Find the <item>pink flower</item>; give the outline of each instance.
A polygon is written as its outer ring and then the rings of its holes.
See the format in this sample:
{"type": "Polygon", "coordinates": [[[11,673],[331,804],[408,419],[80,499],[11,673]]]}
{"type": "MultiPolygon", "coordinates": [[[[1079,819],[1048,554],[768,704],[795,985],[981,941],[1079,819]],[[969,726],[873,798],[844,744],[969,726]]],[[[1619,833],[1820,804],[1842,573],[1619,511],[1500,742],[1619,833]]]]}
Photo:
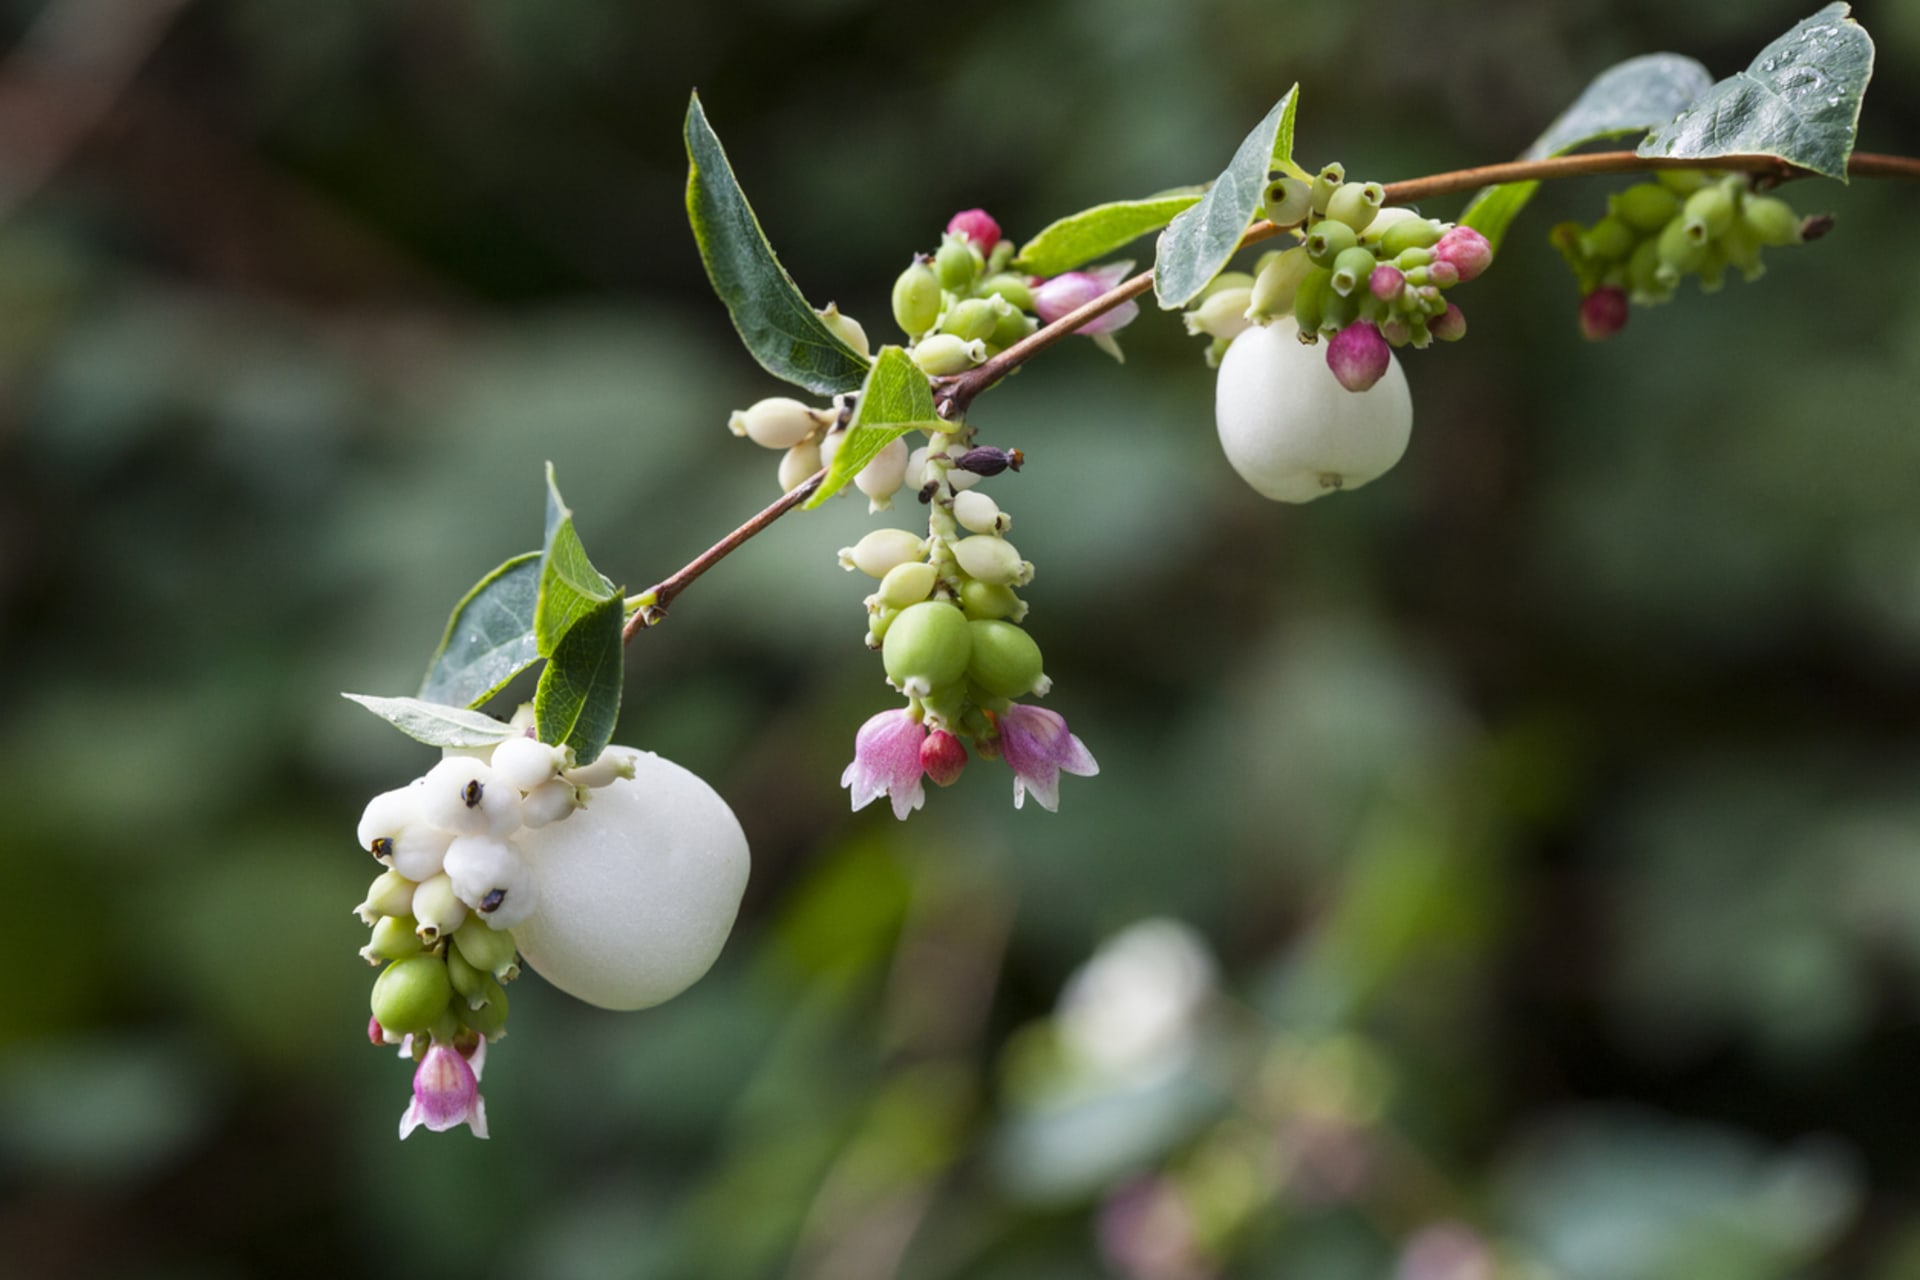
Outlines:
{"type": "Polygon", "coordinates": [[[884,794],[890,796],[896,818],[904,821],[909,813],[923,806],[925,798],[922,783],[921,750],[927,731],[905,708],[877,714],[866,721],[856,735],[855,757],[843,773],[840,785],[850,787],[852,808],[857,811],[884,794]]]}
{"type": "Polygon", "coordinates": [[[479,1049],[472,1064],[453,1047],[436,1042],[429,1049],[417,1068],[413,1083],[413,1098],[400,1122],[400,1138],[405,1139],[416,1128],[424,1124],[430,1131],[441,1132],[463,1123],[468,1124],[475,1136],[483,1139],[488,1137],[484,1100],[479,1093],[477,1068],[483,1060],[479,1049]]]}
{"type": "MultiPolygon", "coordinates": [[[[1047,280],[1032,291],[1035,311],[1043,322],[1051,323],[1110,291],[1122,282],[1132,270],[1133,262],[1122,261],[1088,271],[1067,272],[1047,280]]],[[[1091,336],[1115,331],[1130,323],[1139,313],[1138,303],[1128,300],[1078,328],[1077,333],[1091,336]]]]}
{"type": "Polygon", "coordinates": [[[1028,790],[1047,811],[1058,811],[1058,774],[1063,771],[1080,776],[1095,776],[1100,768],[1079,738],[1070,732],[1063,717],[1054,712],[1030,705],[1014,704],[998,716],[1000,753],[1014,773],[1014,800],[1016,808],[1022,808],[1028,790]]]}
{"type": "Polygon", "coordinates": [[[1434,247],[1434,265],[1447,264],[1455,269],[1461,282],[1471,281],[1482,273],[1491,263],[1493,256],[1491,245],[1481,233],[1471,227],[1460,225],[1447,230],[1434,247]]]}
{"type": "Polygon", "coordinates": [[[975,208],[955,213],[946,228],[949,234],[966,237],[982,255],[990,254],[1001,238],[1001,229],[996,221],[983,209],[975,208]]]}
{"type": "Polygon", "coordinates": [[[1362,392],[1373,386],[1387,371],[1390,361],[1389,343],[1372,322],[1361,320],[1348,325],[1329,341],[1326,353],[1327,364],[1343,387],[1352,392],[1362,392]]]}

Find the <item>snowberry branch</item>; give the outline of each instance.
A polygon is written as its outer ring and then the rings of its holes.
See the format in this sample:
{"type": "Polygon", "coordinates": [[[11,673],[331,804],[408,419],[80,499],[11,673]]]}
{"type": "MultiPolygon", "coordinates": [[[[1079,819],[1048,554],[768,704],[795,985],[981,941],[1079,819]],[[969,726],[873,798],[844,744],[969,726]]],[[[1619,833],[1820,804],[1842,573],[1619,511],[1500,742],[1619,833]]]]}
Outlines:
{"type": "MultiPolygon", "coordinates": [[[[1646,157],[1630,151],[1613,151],[1493,164],[1447,172],[1385,185],[1385,202],[1398,205],[1502,183],[1707,167],[1718,170],[1752,173],[1783,182],[1810,174],[1773,156],[1745,155],[1699,158],[1646,157]]],[[[936,379],[936,408],[943,419],[958,421],[979,394],[1037,355],[1118,306],[1147,292],[1154,282],[1151,269],[1132,276],[1105,293],[1039,329],[966,373],[936,379]]],[[[826,476],[824,468],[778,499],[670,577],[628,602],[635,609],[622,634],[627,642],[663,619],[672,599],[715,564],[811,496],[826,476]]],[[[1849,176],[1920,180],[1920,158],[1857,151],[1849,160],[1849,176]]],[[[1287,229],[1263,220],[1252,225],[1241,240],[1243,246],[1270,238],[1287,229]]]]}

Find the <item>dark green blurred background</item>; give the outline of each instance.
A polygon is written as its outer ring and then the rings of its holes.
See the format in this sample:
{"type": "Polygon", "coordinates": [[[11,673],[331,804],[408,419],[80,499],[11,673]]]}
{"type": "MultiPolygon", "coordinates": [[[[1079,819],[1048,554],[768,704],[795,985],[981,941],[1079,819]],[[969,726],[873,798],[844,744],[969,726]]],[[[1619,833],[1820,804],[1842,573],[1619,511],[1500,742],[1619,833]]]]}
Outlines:
{"type": "MultiPolygon", "coordinates": [[[[1819,246],[1772,253],[1766,280],[1640,314],[1615,342],[1585,346],[1547,226],[1599,213],[1608,183],[1547,190],[1490,276],[1462,292],[1472,339],[1406,359],[1418,408],[1410,455],[1378,485],[1302,509],[1267,505],[1219,457],[1200,345],[1156,313],[1127,331],[1125,367],[1073,342],[978,405],[981,436],[1031,459],[994,486],[1038,572],[1030,621],[1065,712],[1104,770],[1064,784],[1061,813],[1012,812],[1005,768],[980,762],[904,826],[835,788],[858,724],[893,699],[861,641],[863,587],[833,561],[872,522],[854,500],[787,521],[722,567],[633,648],[622,737],[702,772],[742,815],[756,860],[741,924],[714,974],[659,1011],[608,1015],[525,978],[485,1077],[494,1137],[394,1136],[410,1073],[366,1041],[358,809],[428,756],[336,695],[410,692],[458,593],[540,535],[540,463],[551,458],[598,562],[634,590],[666,574],[774,494],[774,458],[727,435],[726,413],[780,389],[739,350],[683,225],[681,114],[695,84],[788,267],[886,339],[886,288],[957,207],[985,204],[1017,238],[1075,207],[1207,178],[1288,84],[1302,82],[1298,157],[1383,181],[1512,156],[1602,67],[1669,47],[1730,73],[1813,4],[1065,0],[938,7],[837,0],[684,5],[516,0],[8,1],[0,99],[0,754],[7,994],[0,1026],[0,1275],[23,1276],[1023,1277],[1688,1280],[1920,1276],[1920,421],[1920,189],[1806,184],[1787,194],[1840,220],[1819,246]],[[1115,931],[1152,916],[1185,922],[1132,936],[1049,1022],[1069,976],[1115,931]]],[[[1880,49],[1861,145],[1920,153],[1920,6],[1861,6],[1880,49]]]]}

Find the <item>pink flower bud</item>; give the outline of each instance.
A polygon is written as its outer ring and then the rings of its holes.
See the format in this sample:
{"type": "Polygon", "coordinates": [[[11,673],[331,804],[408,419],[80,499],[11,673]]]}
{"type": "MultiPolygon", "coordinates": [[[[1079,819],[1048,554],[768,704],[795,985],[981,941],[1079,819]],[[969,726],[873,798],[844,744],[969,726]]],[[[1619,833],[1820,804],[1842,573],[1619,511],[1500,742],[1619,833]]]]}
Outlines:
{"type": "Polygon", "coordinates": [[[1352,392],[1362,392],[1372,387],[1388,370],[1390,359],[1389,345],[1374,323],[1361,321],[1349,325],[1334,336],[1328,343],[1326,357],[1328,366],[1343,387],[1352,392]]]}
{"type": "Polygon", "coordinates": [[[1456,226],[1444,233],[1433,249],[1436,264],[1447,263],[1457,270],[1460,282],[1470,281],[1482,273],[1491,263],[1493,256],[1491,245],[1481,233],[1468,226],[1456,226]]]}
{"type": "MultiPolygon", "coordinates": [[[[1132,262],[1118,262],[1088,271],[1067,272],[1047,280],[1032,291],[1035,311],[1043,322],[1050,324],[1107,293],[1123,281],[1132,268],[1132,262]]],[[[1115,331],[1130,323],[1139,313],[1138,303],[1128,300],[1078,328],[1076,332],[1090,336],[1115,331]]]]}
{"type": "Polygon", "coordinates": [[[1589,341],[1603,341],[1617,333],[1625,326],[1629,317],[1629,301],[1625,290],[1617,286],[1603,286],[1586,295],[1580,305],[1579,320],[1582,333],[1589,341]]]}
{"type": "Polygon", "coordinates": [[[1430,322],[1429,329],[1432,336],[1442,341],[1456,341],[1464,337],[1467,331],[1467,323],[1463,313],[1457,305],[1449,303],[1444,313],[1430,322]]]}
{"type": "Polygon", "coordinates": [[[1457,267],[1447,261],[1437,260],[1428,267],[1428,276],[1432,285],[1444,288],[1451,287],[1461,281],[1461,274],[1457,267]]]}
{"type": "Polygon", "coordinates": [[[387,1042],[384,1031],[377,1017],[370,1017],[368,1028],[368,1034],[371,1043],[376,1046],[384,1046],[387,1042]]]}
{"type": "Polygon", "coordinates": [[[982,209],[975,208],[956,213],[950,220],[947,229],[948,234],[966,237],[982,255],[990,254],[1001,238],[1001,230],[997,222],[982,209]]]}
{"type": "Polygon", "coordinates": [[[1391,301],[1399,297],[1405,287],[1405,274],[1393,265],[1382,264],[1374,268],[1369,277],[1369,288],[1372,294],[1381,301],[1391,301]]]}
{"type": "Polygon", "coordinates": [[[920,764],[928,778],[938,785],[944,787],[952,784],[961,774],[967,762],[967,753],[959,739],[946,730],[935,730],[926,738],[919,751],[920,764]]]}

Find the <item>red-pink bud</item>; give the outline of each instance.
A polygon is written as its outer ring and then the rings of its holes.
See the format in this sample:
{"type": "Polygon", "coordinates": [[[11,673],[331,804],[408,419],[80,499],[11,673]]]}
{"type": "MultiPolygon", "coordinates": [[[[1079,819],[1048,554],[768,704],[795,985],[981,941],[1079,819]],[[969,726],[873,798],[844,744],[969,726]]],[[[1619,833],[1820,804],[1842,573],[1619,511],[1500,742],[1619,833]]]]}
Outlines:
{"type": "Polygon", "coordinates": [[[1463,313],[1457,305],[1449,303],[1442,315],[1431,320],[1429,326],[1429,331],[1434,338],[1447,342],[1458,341],[1466,335],[1467,323],[1463,313]]]}
{"type": "Polygon", "coordinates": [[[371,1043],[376,1046],[382,1046],[387,1043],[384,1031],[377,1017],[370,1017],[368,1028],[368,1034],[371,1043]]]}
{"type": "Polygon", "coordinates": [[[1405,286],[1405,275],[1399,268],[1388,264],[1382,264],[1373,268],[1368,281],[1370,292],[1381,301],[1391,301],[1400,296],[1405,286]]]}
{"type": "Polygon", "coordinates": [[[1460,271],[1452,263],[1437,259],[1428,267],[1428,275],[1432,285],[1447,288],[1459,283],[1462,277],[1460,271]]]}
{"type": "Polygon", "coordinates": [[[1461,281],[1470,281],[1482,273],[1491,263],[1493,256],[1491,245],[1480,232],[1468,226],[1455,226],[1442,235],[1433,250],[1436,263],[1443,262],[1450,264],[1457,272],[1461,281]]]}
{"type": "Polygon", "coordinates": [[[1328,343],[1326,358],[1328,366],[1343,387],[1352,392],[1362,392],[1373,386],[1388,370],[1390,358],[1389,344],[1372,322],[1358,321],[1339,331],[1328,343]]]}
{"type": "Polygon", "coordinates": [[[1001,230],[997,222],[982,209],[976,208],[957,212],[950,220],[947,229],[949,234],[966,237],[983,255],[989,254],[1001,239],[1001,230]]]}
{"type": "Polygon", "coordinates": [[[1626,291],[1618,286],[1603,286],[1586,295],[1580,304],[1579,319],[1582,335],[1590,341],[1603,341],[1618,333],[1627,323],[1629,316],[1629,301],[1626,291]]]}
{"type": "Polygon", "coordinates": [[[939,786],[945,787],[957,780],[966,765],[968,757],[964,746],[957,737],[945,730],[935,730],[927,736],[920,749],[920,762],[927,777],[939,786]]]}

